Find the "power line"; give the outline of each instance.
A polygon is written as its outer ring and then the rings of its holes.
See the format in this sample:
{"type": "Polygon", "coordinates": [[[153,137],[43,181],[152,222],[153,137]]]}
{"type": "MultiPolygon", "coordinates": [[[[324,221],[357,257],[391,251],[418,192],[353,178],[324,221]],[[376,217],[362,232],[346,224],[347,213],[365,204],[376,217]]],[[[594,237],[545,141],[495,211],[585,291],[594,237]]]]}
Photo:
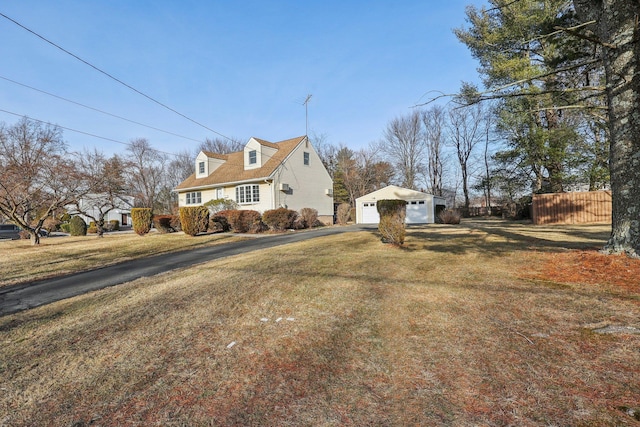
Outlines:
{"type": "Polygon", "coordinates": [[[110,74],[76,55],[25,26],[1,12],[0,15],[1,16],[8,20],[44,41],[76,59],[81,62],[113,80],[153,102],[174,113],[190,121],[195,124],[228,140],[232,140],[232,139],[183,114],[161,102],[135,88],[110,74]]]}
{"type": "MultiPolygon", "coordinates": [[[[57,124],[53,126],[55,126],[65,130],[96,138],[115,143],[121,144],[127,146],[132,146],[132,144],[125,142],[106,137],[75,129],[58,125],[57,124]]],[[[23,117],[36,122],[44,124],[51,125],[51,123],[46,121],[40,120],[26,115],[20,114],[6,110],[0,108],[0,112],[4,112],[4,113],[19,117],[23,117]]],[[[177,157],[180,157],[180,154],[171,153],[151,148],[152,150],[159,153],[177,157]]]]}
{"type": "Polygon", "coordinates": [[[83,104],[57,95],[22,83],[16,81],[0,75],[0,79],[7,81],[12,83],[50,96],[76,105],[122,120],[138,125],[151,129],[182,138],[193,141],[201,143],[202,141],[192,138],[161,129],[148,125],[120,116],[83,104]]]}

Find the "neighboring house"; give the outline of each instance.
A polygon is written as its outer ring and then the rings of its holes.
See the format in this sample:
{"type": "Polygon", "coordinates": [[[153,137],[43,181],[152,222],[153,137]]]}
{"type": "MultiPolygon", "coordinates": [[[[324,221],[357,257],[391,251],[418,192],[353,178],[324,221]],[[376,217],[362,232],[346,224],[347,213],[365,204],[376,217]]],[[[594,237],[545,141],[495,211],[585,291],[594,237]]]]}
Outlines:
{"type": "Polygon", "coordinates": [[[356,223],[361,224],[378,224],[380,219],[377,209],[377,201],[382,200],[406,200],[406,214],[405,223],[411,224],[434,223],[439,212],[445,209],[445,198],[393,185],[390,185],[356,199],[356,223]]]}
{"type": "Polygon", "coordinates": [[[319,220],[327,224],[333,224],[333,182],[319,157],[306,136],[303,136],[274,143],[251,137],[242,151],[222,155],[203,151],[199,153],[195,162],[195,173],[173,189],[178,193],[179,206],[199,206],[211,200],[226,198],[233,200],[243,209],[255,210],[262,213],[267,210],[283,207],[299,212],[303,208],[312,208],[318,211],[319,220]]]}
{"type": "Polygon", "coordinates": [[[131,209],[134,205],[134,196],[118,196],[114,204],[105,203],[106,196],[101,194],[88,194],[78,200],[78,206],[72,205],[65,206],[70,215],[78,215],[88,224],[94,220],[86,216],[90,215],[98,219],[101,209],[103,213],[108,207],[116,206],[105,214],[105,224],[112,220],[118,220],[121,226],[127,226],[131,225],[131,209]],[[81,212],[87,213],[86,215],[81,212]]]}

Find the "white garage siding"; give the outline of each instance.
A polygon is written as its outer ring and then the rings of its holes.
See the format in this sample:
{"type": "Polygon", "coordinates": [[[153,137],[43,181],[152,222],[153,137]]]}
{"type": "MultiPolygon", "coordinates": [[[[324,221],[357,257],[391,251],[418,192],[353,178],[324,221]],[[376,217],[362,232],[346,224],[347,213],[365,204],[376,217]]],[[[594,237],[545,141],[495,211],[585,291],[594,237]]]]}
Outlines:
{"type": "Polygon", "coordinates": [[[366,202],[362,204],[362,223],[367,224],[379,224],[379,214],[377,210],[376,202],[366,202]]]}
{"type": "Polygon", "coordinates": [[[437,205],[444,205],[444,199],[440,197],[417,191],[395,186],[388,186],[356,199],[356,222],[362,224],[379,224],[379,218],[376,205],[378,200],[390,199],[397,200],[405,200],[406,204],[406,217],[405,222],[408,224],[423,224],[435,222],[436,208],[437,205]]]}

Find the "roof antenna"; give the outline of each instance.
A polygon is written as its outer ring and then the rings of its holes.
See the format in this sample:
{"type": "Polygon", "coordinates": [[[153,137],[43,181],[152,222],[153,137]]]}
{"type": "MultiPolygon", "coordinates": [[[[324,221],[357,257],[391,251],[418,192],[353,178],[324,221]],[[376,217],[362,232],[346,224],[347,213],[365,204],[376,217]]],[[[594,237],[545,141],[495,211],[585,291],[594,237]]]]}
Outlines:
{"type": "Polygon", "coordinates": [[[305,135],[309,136],[308,135],[308,104],[312,96],[312,94],[308,94],[306,98],[303,103],[303,104],[305,107],[305,116],[306,122],[305,135]]]}

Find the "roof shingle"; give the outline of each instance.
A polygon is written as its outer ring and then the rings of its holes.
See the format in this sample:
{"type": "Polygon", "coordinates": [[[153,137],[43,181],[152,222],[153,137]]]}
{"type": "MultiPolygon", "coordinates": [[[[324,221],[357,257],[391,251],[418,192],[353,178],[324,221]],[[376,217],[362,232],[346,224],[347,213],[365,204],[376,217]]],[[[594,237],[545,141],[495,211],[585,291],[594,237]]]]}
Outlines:
{"type": "Polygon", "coordinates": [[[196,178],[195,173],[177,186],[174,190],[185,190],[193,188],[197,188],[222,185],[228,183],[256,180],[269,177],[282,163],[288,156],[306,137],[302,136],[274,143],[253,137],[253,139],[262,145],[277,149],[273,156],[265,161],[263,159],[263,165],[259,168],[244,170],[244,151],[231,153],[223,155],[208,152],[204,152],[204,155],[226,161],[208,176],[203,178],[196,178]]]}

